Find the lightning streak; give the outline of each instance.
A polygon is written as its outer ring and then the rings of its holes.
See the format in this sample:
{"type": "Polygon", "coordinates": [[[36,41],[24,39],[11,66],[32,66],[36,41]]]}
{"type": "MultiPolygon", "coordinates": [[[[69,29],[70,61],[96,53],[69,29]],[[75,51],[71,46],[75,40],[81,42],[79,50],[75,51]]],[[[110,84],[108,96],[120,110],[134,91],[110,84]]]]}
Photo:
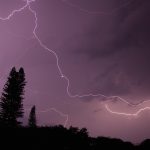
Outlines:
{"type": "Polygon", "coordinates": [[[150,110],[150,107],[145,107],[140,109],[135,113],[128,113],[120,112],[112,111],[106,103],[105,107],[107,111],[113,114],[127,116],[132,117],[136,117],[141,113],[146,110],[150,110]]]}
{"type": "Polygon", "coordinates": [[[51,111],[55,111],[57,113],[61,116],[65,118],[66,118],[66,119],[63,126],[66,127],[69,119],[69,115],[67,114],[65,114],[59,111],[55,108],[49,108],[51,109],[41,110],[37,112],[40,113],[46,113],[51,111]]]}
{"type": "MultiPolygon", "coordinates": [[[[17,13],[22,11],[30,5],[28,4],[32,1],[27,0],[26,2],[27,2],[25,5],[18,9],[13,10],[8,16],[4,18],[2,17],[0,17],[0,20],[5,21],[10,19],[11,18],[17,13]]],[[[35,0],[31,0],[33,1],[35,0]]]]}
{"type": "MultiPolygon", "coordinates": [[[[124,99],[118,96],[106,96],[102,94],[95,94],[89,93],[91,94],[77,95],[79,94],[73,95],[69,92],[70,82],[69,78],[65,75],[61,69],[59,61],[59,58],[56,52],[46,46],[41,40],[38,36],[36,32],[36,31],[38,27],[38,19],[36,11],[31,8],[31,3],[37,1],[35,0],[22,0],[26,2],[21,8],[13,10],[7,17],[0,17],[1,22],[2,21],[6,21],[11,19],[15,14],[20,12],[28,8],[28,9],[33,15],[35,19],[35,24],[32,34],[33,32],[34,37],[42,48],[47,51],[51,53],[55,56],[56,60],[56,64],[59,72],[60,77],[66,80],[67,84],[66,90],[69,97],[72,98],[82,98],[91,96],[94,97],[102,97],[106,99],[104,100],[114,100],[116,99],[121,101],[129,105],[134,106],[141,105],[141,103],[136,104],[130,103],[124,99]]],[[[108,109],[106,110],[114,114],[124,115],[129,116],[136,116],[140,113],[145,110],[150,109],[150,107],[146,107],[141,109],[137,112],[134,114],[119,113],[117,112],[112,111],[108,106],[107,104],[105,108],[108,109]]],[[[66,126],[68,121],[68,115],[61,112],[54,108],[51,108],[44,111],[38,111],[42,113],[47,112],[52,110],[56,112],[60,115],[64,117],[66,117],[66,122],[65,120],[64,126],[66,126]]],[[[107,14],[107,15],[111,14],[115,12],[119,9],[128,5],[132,2],[134,1],[132,0],[127,3],[123,5],[118,8],[114,9],[113,11],[109,13],[99,12],[99,14],[107,14]]],[[[142,102],[143,103],[146,101],[142,102]]]]}
{"type": "MultiPolygon", "coordinates": [[[[52,108],[47,109],[43,110],[35,111],[40,114],[42,113],[46,113],[52,111],[53,111],[60,115],[61,117],[65,118],[65,122],[64,122],[63,126],[66,127],[69,119],[69,115],[67,114],[65,114],[55,108],[52,107],[52,108]]],[[[25,109],[26,112],[30,112],[31,109],[27,108],[29,109],[25,109]]]]}

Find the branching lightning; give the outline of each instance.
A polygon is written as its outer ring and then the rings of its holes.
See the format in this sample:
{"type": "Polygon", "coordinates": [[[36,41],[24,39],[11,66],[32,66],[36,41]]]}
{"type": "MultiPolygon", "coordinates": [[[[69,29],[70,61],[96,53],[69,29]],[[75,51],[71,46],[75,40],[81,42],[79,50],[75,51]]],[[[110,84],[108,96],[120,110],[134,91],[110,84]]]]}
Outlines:
{"type": "MultiPolygon", "coordinates": [[[[25,3],[21,8],[13,10],[7,17],[0,17],[0,20],[3,21],[7,21],[11,19],[15,14],[20,12],[26,9],[28,9],[33,15],[35,19],[34,21],[35,25],[32,32],[34,37],[42,48],[47,51],[51,53],[55,56],[56,60],[56,64],[59,72],[60,77],[64,79],[67,83],[66,89],[67,93],[70,98],[82,98],[91,96],[92,97],[102,97],[106,99],[104,100],[108,100],[110,101],[116,99],[121,101],[131,106],[135,106],[140,105],[147,101],[145,101],[141,103],[136,104],[130,103],[124,99],[118,96],[106,96],[102,94],[95,94],[89,93],[91,94],[77,95],[79,94],[73,95],[69,92],[70,82],[69,78],[65,75],[64,74],[60,66],[59,59],[59,58],[56,52],[46,46],[41,40],[38,36],[36,32],[36,31],[38,27],[38,19],[36,11],[32,9],[31,4],[32,3],[36,1],[37,0],[23,0],[25,3]]],[[[146,107],[139,110],[135,113],[134,114],[124,113],[116,112],[111,110],[108,105],[105,105],[106,110],[110,112],[111,113],[126,116],[138,116],[141,112],[146,110],[150,110],[150,107],[146,107]]],[[[39,113],[43,113],[51,111],[53,111],[57,112],[60,116],[65,117],[66,117],[66,119],[64,123],[64,126],[66,126],[68,121],[68,114],[65,114],[59,111],[55,108],[49,108],[51,109],[43,110],[39,111],[39,113]]],[[[119,9],[128,5],[132,2],[134,1],[132,0],[125,4],[124,4],[118,8],[114,9],[113,11],[109,13],[99,12],[90,12],[86,11],[87,13],[94,14],[107,14],[107,15],[111,14],[115,12],[119,9]]],[[[66,2],[65,0],[64,2],[66,2]]],[[[84,9],[83,11],[85,11],[84,9]]]]}

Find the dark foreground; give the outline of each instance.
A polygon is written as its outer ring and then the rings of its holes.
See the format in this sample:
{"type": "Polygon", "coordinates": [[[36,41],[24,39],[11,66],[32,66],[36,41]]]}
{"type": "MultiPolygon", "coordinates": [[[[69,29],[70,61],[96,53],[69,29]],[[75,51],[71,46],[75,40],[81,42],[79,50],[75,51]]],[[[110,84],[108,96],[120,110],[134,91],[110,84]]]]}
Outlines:
{"type": "Polygon", "coordinates": [[[28,150],[39,150],[37,149],[44,150],[108,150],[106,149],[115,150],[150,150],[150,140],[146,140],[140,144],[136,146],[129,142],[123,142],[122,140],[118,139],[109,138],[103,137],[92,138],[88,136],[87,130],[83,128],[84,129],[80,129],[72,127],[68,129],[67,129],[61,126],[55,126],[53,127],[29,128],[4,129],[0,129],[0,149],[4,149],[21,150],[23,149],[28,150]]]}

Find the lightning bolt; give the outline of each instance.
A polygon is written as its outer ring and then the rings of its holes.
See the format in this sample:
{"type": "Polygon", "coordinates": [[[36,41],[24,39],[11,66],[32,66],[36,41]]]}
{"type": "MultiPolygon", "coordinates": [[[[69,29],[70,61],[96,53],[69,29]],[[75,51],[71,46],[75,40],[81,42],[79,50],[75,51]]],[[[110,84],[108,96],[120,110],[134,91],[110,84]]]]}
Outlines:
{"type": "MultiPolygon", "coordinates": [[[[82,98],[91,96],[94,97],[101,97],[105,98],[105,99],[110,101],[116,99],[121,101],[129,105],[134,106],[141,105],[141,103],[136,104],[130,103],[124,99],[118,96],[106,96],[102,94],[95,94],[89,93],[91,94],[77,95],[79,94],[73,95],[69,92],[70,82],[69,78],[64,74],[60,66],[59,59],[59,58],[56,52],[46,46],[41,40],[38,36],[36,32],[36,31],[38,27],[38,19],[36,11],[32,9],[31,4],[32,3],[36,1],[37,0],[23,0],[25,3],[21,8],[13,10],[7,17],[0,17],[0,20],[3,21],[7,21],[11,19],[15,14],[20,12],[28,8],[28,9],[33,15],[35,19],[34,21],[35,25],[32,33],[34,37],[42,48],[47,51],[51,53],[55,56],[56,60],[56,64],[59,72],[60,77],[65,80],[66,80],[67,84],[66,89],[67,93],[70,98],[82,98]]],[[[141,109],[134,114],[122,113],[112,111],[108,106],[109,105],[105,105],[106,110],[114,114],[124,115],[129,116],[138,116],[142,111],[149,110],[150,108],[150,107],[146,107],[141,109]]],[[[56,112],[61,116],[66,118],[64,125],[65,126],[67,125],[68,119],[68,114],[65,114],[59,111],[55,108],[49,108],[51,109],[43,110],[39,111],[39,113],[44,113],[52,110],[56,112]]],[[[123,7],[127,6],[128,5],[135,0],[132,0],[127,3],[122,5],[118,8],[116,8],[111,12],[110,13],[98,12],[98,14],[107,14],[107,15],[111,14],[115,12],[123,7]]],[[[93,14],[97,13],[95,12],[89,12],[93,14]]],[[[67,1],[62,1],[65,2],[67,1]]],[[[87,12],[89,13],[88,11],[85,12],[87,12]]],[[[143,103],[146,101],[142,102],[143,103]]]]}
{"type": "Polygon", "coordinates": [[[107,111],[113,114],[125,116],[132,117],[136,117],[141,113],[146,110],[150,110],[150,107],[145,107],[138,110],[138,111],[134,113],[130,113],[118,112],[111,110],[109,106],[106,104],[105,107],[107,111]]]}
{"type": "MultiPolygon", "coordinates": [[[[59,59],[58,55],[54,51],[50,49],[45,45],[42,42],[39,38],[37,34],[36,35],[36,30],[38,27],[38,20],[37,16],[36,11],[33,10],[29,4],[29,10],[34,14],[35,20],[35,26],[33,32],[34,37],[36,38],[40,45],[42,47],[46,50],[50,52],[56,57],[56,61],[57,65],[61,78],[64,78],[67,82],[67,92],[69,96],[69,97],[74,98],[78,97],[79,98],[87,97],[90,96],[94,97],[101,96],[105,98],[111,99],[114,98],[118,98],[125,103],[127,103],[129,105],[134,106],[141,105],[141,103],[137,104],[134,104],[130,103],[118,96],[114,96],[108,97],[102,94],[98,94],[96,95],[92,94],[82,95],[72,95],[69,91],[70,81],[68,77],[63,74],[63,72],[60,67],[59,63],[59,59]]],[[[117,112],[119,113],[116,112],[116,114],[124,115],[129,116],[137,116],[140,112],[145,110],[150,109],[150,107],[147,107],[143,108],[138,111],[134,114],[121,113],[117,112]]],[[[110,112],[115,114],[115,112],[111,111],[107,105],[104,107],[110,112]]],[[[121,8],[129,4],[128,2],[126,5],[125,3],[122,7],[121,5],[121,8]]],[[[116,8],[112,13],[118,10],[119,8],[120,10],[120,6],[117,10],[116,8]]],[[[66,120],[67,122],[68,120],[68,116],[66,120]]],[[[46,111],[48,110],[44,111],[44,112],[48,112],[46,111]]],[[[145,102],[144,100],[143,104],[145,102]]],[[[54,109],[55,110],[53,107],[52,110],[54,109]]],[[[62,115],[61,113],[60,115],[62,115]]],[[[131,1],[130,2],[131,4],[131,1]]],[[[64,114],[63,115],[64,117],[64,114]]]]}

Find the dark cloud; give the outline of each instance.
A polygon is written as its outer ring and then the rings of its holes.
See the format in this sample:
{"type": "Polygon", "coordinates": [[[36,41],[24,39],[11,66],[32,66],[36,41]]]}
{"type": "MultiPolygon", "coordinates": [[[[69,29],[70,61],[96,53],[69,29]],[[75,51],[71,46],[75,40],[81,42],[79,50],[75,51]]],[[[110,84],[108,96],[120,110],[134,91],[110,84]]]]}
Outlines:
{"type": "MultiPolygon", "coordinates": [[[[127,7],[118,11],[118,13],[111,15],[97,16],[91,19],[88,25],[80,32],[68,40],[68,42],[65,46],[64,49],[74,56],[79,62],[83,60],[78,58],[84,58],[87,63],[87,71],[89,68],[88,74],[95,74],[93,79],[86,78],[86,80],[91,80],[89,85],[87,85],[92,92],[96,93],[100,92],[107,95],[120,95],[120,96],[132,94],[133,90],[135,94],[140,88],[140,94],[143,95],[143,92],[147,91],[147,95],[150,87],[150,80],[149,78],[150,74],[150,70],[149,66],[150,62],[150,50],[149,52],[150,44],[149,40],[150,38],[150,22],[149,17],[150,13],[149,9],[150,3],[149,1],[136,1],[127,7]],[[93,63],[94,69],[92,68],[89,69],[91,63],[93,63]]],[[[83,79],[80,77],[79,81],[83,79]]]]}

